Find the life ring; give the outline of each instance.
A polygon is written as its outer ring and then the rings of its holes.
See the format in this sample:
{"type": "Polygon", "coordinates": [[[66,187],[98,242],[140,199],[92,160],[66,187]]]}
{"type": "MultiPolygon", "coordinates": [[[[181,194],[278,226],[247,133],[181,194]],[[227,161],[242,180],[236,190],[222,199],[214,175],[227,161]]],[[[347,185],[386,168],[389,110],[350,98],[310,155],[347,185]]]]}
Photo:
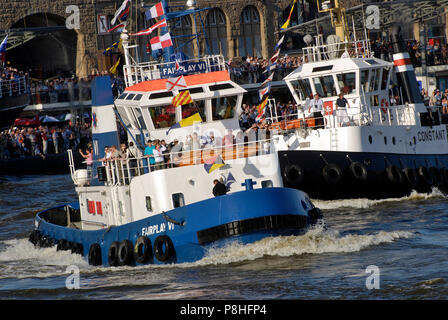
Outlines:
{"type": "Polygon", "coordinates": [[[421,179],[422,179],[423,183],[427,185],[427,186],[431,186],[433,183],[433,179],[431,174],[428,168],[422,166],[418,168],[418,174],[421,179]]]}
{"type": "Polygon", "coordinates": [[[382,109],[383,113],[387,113],[387,108],[389,107],[389,103],[388,102],[384,97],[381,101],[381,111],[382,109]]]}
{"type": "Polygon", "coordinates": [[[290,184],[296,186],[300,184],[303,181],[304,177],[304,173],[303,169],[299,166],[295,164],[290,164],[285,167],[283,174],[284,179],[290,184]]]}
{"type": "Polygon", "coordinates": [[[397,167],[393,165],[390,165],[386,170],[387,177],[389,181],[397,184],[401,184],[403,181],[403,175],[400,169],[397,167]]]}
{"type": "Polygon", "coordinates": [[[367,170],[365,166],[362,163],[358,162],[352,162],[349,167],[349,170],[350,174],[355,180],[364,181],[367,179],[367,170]]]}
{"type": "Polygon", "coordinates": [[[134,247],[134,260],[137,262],[142,264],[148,261],[152,254],[152,246],[151,242],[149,238],[145,236],[140,236],[136,241],[134,247]]]}
{"type": "Polygon", "coordinates": [[[156,238],[154,242],[154,254],[158,260],[163,262],[168,260],[174,253],[174,248],[173,244],[171,240],[168,236],[164,235],[161,235],[156,238]]]}
{"type": "Polygon", "coordinates": [[[405,168],[404,170],[403,168],[403,173],[406,179],[406,180],[409,184],[410,185],[414,187],[418,186],[418,178],[416,173],[414,169],[410,168],[405,168]]]}
{"type": "Polygon", "coordinates": [[[433,180],[433,185],[438,186],[439,186],[443,185],[444,181],[443,177],[440,173],[438,169],[434,167],[430,167],[429,170],[432,176],[433,180]]]}
{"type": "Polygon", "coordinates": [[[108,262],[110,266],[117,266],[118,264],[118,250],[121,242],[115,241],[110,245],[108,252],[108,262]]]}
{"type": "Polygon", "coordinates": [[[120,266],[129,265],[132,263],[133,257],[133,245],[131,241],[129,240],[123,240],[122,242],[121,240],[118,250],[118,263],[120,266]]]}
{"type": "Polygon", "coordinates": [[[335,164],[328,164],[323,168],[322,173],[322,175],[325,181],[330,184],[335,184],[339,183],[342,178],[342,172],[340,168],[335,164]]]}
{"type": "Polygon", "coordinates": [[[101,248],[99,244],[98,243],[94,243],[90,246],[88,256],[88,261],[90,265],[97,266],[102,264],[101,252],[101,248]]]}

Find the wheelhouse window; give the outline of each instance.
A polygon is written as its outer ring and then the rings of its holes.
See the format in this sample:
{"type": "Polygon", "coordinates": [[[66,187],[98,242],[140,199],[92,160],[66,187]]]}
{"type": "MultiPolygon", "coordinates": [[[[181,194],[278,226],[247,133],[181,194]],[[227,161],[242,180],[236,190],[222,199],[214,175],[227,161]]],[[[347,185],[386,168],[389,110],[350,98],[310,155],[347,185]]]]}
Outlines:
{"type": "Polygon", "coordinates": [[[317,77],[313,78],[313,82],[315,87],[316,92],[322,97],[328,97],[335,96],[337,95],[334,83],[333,77],[331,76],[320,76],[322,77],[317,77]]]}
{"type": "Polygon", "coordinates": [[[131,125],[130,119],[129,118],[124,107],[117,106],[117,110],[121,118],[126,126],[126,127],[130,127],[131,125]]]}
{"type": "Polygon", "coordinates": [[[298,94],[300,98],[300,99],[304,100],[308,97],[309,98],[311,98],[312,94],[312,91],[309,80],[307,79],[298,79],[300,80],[295,80],[291,81],[291,83],[293,87],[298,94]]]}
{"type": "Polygon", "coordinates": [[[356,76],[355,72],[353,72],[349,73],[337,74],[337,78],[339,87],[342,93],[347,94],[357,93],[356,92],[356,76]]]}
{"type": "Polygon", "coordinates": [[[234,117],[234,109],[236,105],[237,100],[237,96],[229,96],[227,97],[220,97],[215,99],[211,99],[212,105],[212,120],[218,120],[229,119],[234,117]]]}
{"type": "Polygon", "coordinates": [[[369,70],[362,70],[360,74],[361,87],[364,92],[369,92],[368,82],[369,76],[369,70]]]}
{"type": "Polygon", "coordinates": [[[168,106],[150,107],[149,110],[155,129],[165,128],[169,128],[170,127],[176,122],[175,115],[175,107],[171,105],[168,106]]]}
{"type": "Polygon", "coordinates": [[[387,88],[388,82],[387,84],[388,78],[388,77],[390,69],[389,67],[384,67],[383,70],[381,82],[381,90],[386,90],[387,88]]]}
{"type": "Polygon", "coordinates": [[[199,112],[200,115],[203,122],[207,121],[206,120],[205,111],[205,102],[204,100],[200,100],[192,103],[183,105],[181,106],[182,110],[182,119],[188,118],[198,112],[199,112]]]}
{"type": "Polygon", "coordinates": [[[380,78],[380,69],[372,69],[370,83],[370,91],[377,91],[379,87],[380,78]]]}
{"type": "Polygon", "coordinates": [[[146,130],[147,128],[143,117],[142,112],[140,108],[133,108],[134,112],[140,126],[143,130],[146,130]]]}

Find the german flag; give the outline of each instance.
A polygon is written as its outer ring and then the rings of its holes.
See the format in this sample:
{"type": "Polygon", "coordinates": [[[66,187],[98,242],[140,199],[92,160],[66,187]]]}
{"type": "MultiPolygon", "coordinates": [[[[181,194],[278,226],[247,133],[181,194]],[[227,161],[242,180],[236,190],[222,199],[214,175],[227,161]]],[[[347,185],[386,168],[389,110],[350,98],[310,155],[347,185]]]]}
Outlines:
{"type": "Polygon", "coordinates": [[[180,92],[173,98],[172,103],[172,105],[176,107],[179,106],[186,104],[192,103],[193,101],[190,94],[189,90],[185,90],[180,92]]]}

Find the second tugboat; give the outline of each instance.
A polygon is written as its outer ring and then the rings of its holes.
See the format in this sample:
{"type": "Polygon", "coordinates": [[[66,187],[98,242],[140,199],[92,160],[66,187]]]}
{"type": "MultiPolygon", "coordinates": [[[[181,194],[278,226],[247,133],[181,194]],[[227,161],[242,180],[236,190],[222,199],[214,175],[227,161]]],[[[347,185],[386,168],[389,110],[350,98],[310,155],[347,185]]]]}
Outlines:
{"type": "Polygon", "coordinates": [[[349,39],[344,13],[340,8],[334,8],[337,35],[329,36],[325,44],[322,35],[314,37],[307,35],[304,39],[310,46],[303,49],[304,64],[284,78],[297,104],[301,106],[296,117],[280,120],[276,117],[270,117],[273,128],[281,131],[279,149],[279,157],[285,185],[303,190],[315,199],[368,198],[400,197],[410,194],[412,190],[429,193],[434,186],[446,192],[448,188],[448,156],[447,127],[443,122],[440,112],[426,107],[422,100],[412,64],[398,28],[394,28],[392,35],[394,52],[393,63],[373,57],[368,39],[349,39]],[[401,93],[403,103],[396,105],[391,103],[390,96],[401,93]],[[398,83],[399,92],[392,93],[391,81],[398,83]]]}

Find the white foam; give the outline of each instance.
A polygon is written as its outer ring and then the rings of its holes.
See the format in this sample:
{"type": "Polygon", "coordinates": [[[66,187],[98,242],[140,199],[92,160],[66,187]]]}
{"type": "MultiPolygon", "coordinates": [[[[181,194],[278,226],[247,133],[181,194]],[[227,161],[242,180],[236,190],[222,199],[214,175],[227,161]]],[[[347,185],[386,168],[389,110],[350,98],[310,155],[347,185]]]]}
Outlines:
{"type": "Polygon", "coordinates": [[[353,199],[346,199],[326,201],[322,200],[312,200],[313,204],[320,209],[324,210],[328,210],[342,208],[358,208],[363,209],[387,203],[395,202],[423,200],[434,198],[448,198],[440,190],[434,187],[430,193],[418,193],[417,191],[413,190],[409,196],[398,198],[390,198],[375,200],[365,198],[353,199]]]}

